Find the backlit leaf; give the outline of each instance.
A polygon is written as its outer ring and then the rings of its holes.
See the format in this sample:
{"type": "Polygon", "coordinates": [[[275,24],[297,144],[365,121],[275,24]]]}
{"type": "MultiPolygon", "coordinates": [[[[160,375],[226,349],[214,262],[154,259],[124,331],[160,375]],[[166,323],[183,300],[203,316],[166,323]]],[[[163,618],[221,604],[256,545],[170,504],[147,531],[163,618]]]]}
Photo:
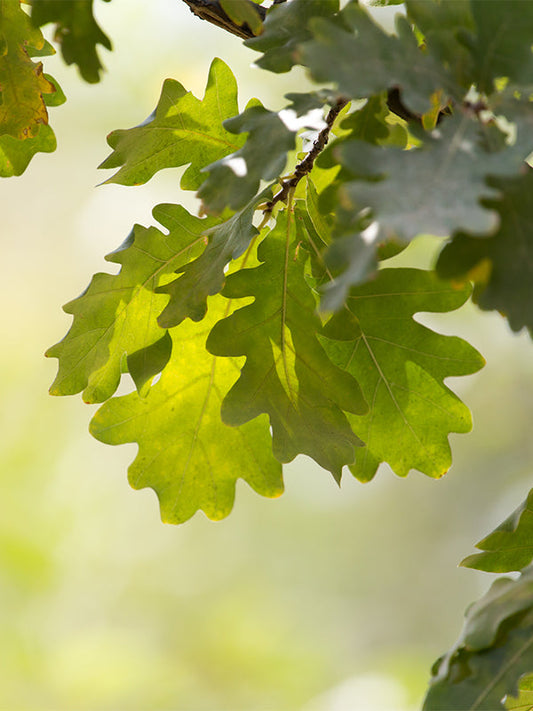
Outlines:
{"type": "Polygon", "coordinates": [[[127,364],[126,359],[138,351],[158,342],[165,335],[156,320],[168,301],[166,296],[154,293],[162,278],[173,273],[178,266],[199,254],[204,245],[204,232],[213,225],[213,220],[202,220],[190,215],[179,205],[159,205],[153,211],[154,217],[169,231],[166,235],[155,227],[145,228],[137,225],[122,246],[116,251],[107,256],[107,260],[122,265],[118,275],[99,273],[94,276],[88,288],[81,296],[64,307],[66,312],[74,315],[73,325],[64,339],[49,349],[46,356],[59,358],[59,370],[51,389],[53,395],[73,394],[82,391],[85,402],[102,402],[114,393],[127,364]]]}
{"type": "Polygon", "coordinates": [[[216,325],[208,338],[207,347],[212,354],[233,357],[245,355],[246,361],[238,380],[225,398],[222,407],[222,419],[230,425],[239,425],[268,412],[273,433],[273,453],[282,462],[289,462],[299,453],[306,453],[340,480],[342,465],[353,462],[355,446],[362,444],[352,432],[342,410],[361,413],[367,409],[356,380],[330,362],[315,335],[319,322],[315,313],[315,301],[303,274],[307,255],[305,250],[298,250],[293,215],[287,210],[279,215],[275,228],[265,237],[258,250],[261,266],[229,276],[223,294],[229,298],[255,297],[253,303],[240,309],[216,325]]]}
{"type": "Polygon", "coordinates": [[[181,188],[188,190],[196,190],[206,176],[201,176],[201,170],[206,166],[239,149],[244,142],[244,136],[237,136],[224,129],[222,121],[238,114],[236,81],[230,69],[219,59],[215,59],[211,65],[205,94],[203,100],[198,99],[178,82],[168,78],[164,83],[160,99],[154,112],[139,126],[126,130],[116,130],[109,134],[108,142],[114,152],[98,167],[106,169],[121,168],[105,182],[129,185],[146,183],[160,169],[189,165],[181,180],[181,188]]]}
{"type": "Polygon", "coordinates": [[[229,427],[220,420],[220,407],[222,399],[237,377],[239,362],[231,358],[216,358],[205,351],[205,340],[213,323],[229,313],[228,301],[219,296],[211,300],[209,313],[200,326],[189,321],[172,330],[172,356],[159,381],[152,386],[144,398],[135,393],[112,399],[103,405],[92,420],[90,433],[106,444],[138,443],[139,451],[129,470],[129,481],[133,488],[152,487],[159,498],[162,521],[169,523],[180,523],[187,520],[200,508],[210,519],[217,520],[229,515],[234,502],[236,481],[241,477],[256,491],[264,496],[277,497],[283,490],[280,464],[273,458],[267,418],[263,416],[239,427],[229,427]]]}
{"type": "Polygon", "coordinates": [[[448,438],[449,432],[467,432],[472,428],[469,410],[444,383],[444,378],[474,373],[482,367],[484,362],[478,352],[462,339],[439,334],[416,322],[413,317],[418,312],[448,312],[461,306],[469,296],[469,288],[456,289],[450,283],[439,280],[432,272],[400,268],[380,270],[375,279],[351,290],[345,308],[335,314],[325,327],[323,345],[333,362],[353,375],[359,384],[370,407],[367,415],[348,415],[354,431],[367,445],[357,452],[355,465],[350,468],[355,476],[362,481],[372,480],[380,462],[387,462],[398,476],[406,476],[411,468],[436,478],[446,473],[451,463],[451,454],[448,438]]]}

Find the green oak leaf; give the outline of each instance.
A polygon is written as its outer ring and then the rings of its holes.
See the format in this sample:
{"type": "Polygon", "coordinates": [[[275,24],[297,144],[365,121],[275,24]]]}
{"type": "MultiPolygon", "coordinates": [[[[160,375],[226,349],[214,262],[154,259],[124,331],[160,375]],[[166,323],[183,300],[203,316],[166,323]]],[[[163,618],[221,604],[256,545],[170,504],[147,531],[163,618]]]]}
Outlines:
{"type": "Polygon", "coordinates": [[[475,68],[475,79],[480,91],[490,94],[494,89],[494,81],[501,77],[508,77],[514,86],[530,92],[533,88],[533,55],[532,51],[533,21],[533,3],[517,0],[506,0],[506,2],[495,2],[491,0],[476,0],[470,4],[477,30],[469,39],[468,44],[473,56],[475,68]]]}
{"type": "Polygon", "coordinates": [[[135,393],[109,400],[101,407],[91,422],[91,433],[99,440],[108,444],[138,443],[139,451],[129,470],[129,481],[134,489],[152,487],[159,498],[162,521],[169,523],[183,523],[201,508],[210,519],[217,520],[229,515],[233,505],[236,479],[243,478],[257,493],[274,498],[283,492],[281,466],[272,455],[267,417],[263,416],[239,427],[229,427],[220,420],[221,401],[238,374],[239,362],[232,358],[216,358],[205,351],[205,341],[210,329],[215,322],[229,313],[228,302],[218,295],[211,300],[208,314],[200,327],[189,321],[172,330],[172,355],[160,378],[143,398],[135,393]]]}
{"type": "Polygon", "coordinates": [[[371,146],[361,141],[344,141],[333,153],[356,179],[346,183],[341,190],[340,202],[354,210],[372,209],[379,228],[377,239],[387,240],[397,238],[409,240],[420,234],[447,236],[454,230],[461,228],[482,234],[493,228],[497,222],[497,214],[479,202],[484,198],[495,196],[499,192],[486,181],[490,176],[518,175],[527,156],[521,141],[509,146],[495,143],[503,134],[493,126],[484,128],[469,115],[459,112],[445,121],[430,134],[423,134],[424,140],[420,147],[405,151],[391,146],[371,146]]]}
{"type": "Polygon", "coordinates": [[[533,235],[531,227],[533,216],[533,206],[531,198],[533,187],[533,170],[529,169],[526,174],[513,179],[493,181],[493,185],[501,190],[502,199],[486,203],[499,214],[500,222],[498,229],[482,239],[462,232],[457,233],[443,249],[437,263],[437,271],[445,278],[473,280],[475,285],[473,299],[483,310],[496,310],[505,315],[512,330],[518,331],[526,326],[533,334],[533,235]]]}
{"type": "Polygon", "coordinates": [[[440,280],[431,272],[413,269],[394,268],[380,270],[375,279],[351,290],[346,307],[333,316],[324,329],[323,346],[333,362],[353,375],[362,388],[364,396],[370,406],[368,414],[347,416],[354,431],[367,445],[358,452],[351,472],[361,481],[371,481],[381,462],[387,462],[397,475],[406,476],[411,469],[416,469],[432,477],[438,478],[445,474],[451,464],[451,453],[448,440],[449,432],[468,432],[471,428],[470,411],[444,383],[445,378],[475,373],[483,366],[484,360],[474,348],[460,338],[441,335],[416,322],[413,317],[418,312],[448,312],[461,306],[469,296],[469,288],[454,288],[451,283],[440,280]]]}
{"type": "MultiPolygon", "coordinates": [[[[106,257],[110,261],[122,265],[118,275],[99,273],[94,276],[87,290],[79,297],[65,306],[65,311],[74,315],[72,327],[62,341],[51,347],[45,355],[59,359],[59,370],[50,392],[54,395],[74,394],[83,390],[83,397],[86,402],[102,402],[113,394],[127,365],[127,361],[133,354],[158,342],[165,335],[156,320],[168,301],[167,297],[154,293],[154,289],[179,266],[200,253],[205,243],[205,233],[213,224],[213,220],[193,217],[180,205],[159,205],[154,208],[153,215],[168,231],[166,235],[155,227],[146,228],[136,225],[128,238],[120,248],[106,257]]],[[[144,372],[152,366],[146,364],[134,370],[135,378],[138,371],[144,372]]],[[[151,363],[161,361],[158,353],[152,353],[151,363]]],[[[143,386],[142,374],[138,379],[143,386]]]]}
{"type": "Polygon", "coordinates": [[[526,500],[504,521],[488,536],[475,545],[484,552],[470,555],[461,562],[462,566],[495,573],[515,571],[520,571],[533,561],[533,490],[531,490],[526,500]]]}
{"type": "Polygon", "coordinates": [[[208,351],[219,356],[246,356],[246,362],[237,381],[222,403],[222,418],[229,425],[239,425],[268,412],[273,433],[273,448],[275,456],[282,462],[289,462],[300,452],[309,455],[332,474],[339,482],[343,465],[354,462],[354,447],[362,444],[352,432],[342,410],[361,413],[367,408],[357,383],[353,377],[331,363],[315,335],[321,324],[315,312],[315,300],[305,277],[306,251],[298,249],[297,224],[290,209],[279,214],[276,225],[259,246],[257,255],[262,265],[229,276],[223,294],[230,299],[254,296],[254,302],[216,324],[207,341],[208,351]]]}
{"type": "Polygon", "coordinates": [[[339,0],[292,0],[291,2],[274,5],[270,8],[263,26],[263,32],[257,37],[248,40],[244,43],[252,49],[263,53],[262,57],[255,62],[259,67],[277,73],[288,72],[295,64],[299,63],[298,49],[300,44],[311,37],[308,27],[309,20],[314,17],[332,17],[339,11],[339,0]]]}
{"type": "Polygon", "coordinates": [[[533,670],[533,573],[529,569],[517,579],[499,578],[481,600],[468,608],[464,626],[460,639],[449,652],[435,663],[429,690],[422,711],[496,711],[505,709],[504,700],[507,695],[517,696],[520,678],[533,670]]]}
{"type": "Polygon", "coordinates": [[[204,167],[239,149],[244,143],[244,136],[235,136],[222,127],[224,120],[238,113],[236,81],[229,67],[220,59],[215,59],[211,65],[206,90],[203,100],[198,99],[175,80],[167,79],[164,83],[160,99],[154,112],[139,126],[126,130],[115,130],[108,135],[108,142],[114,152],[98,167],[105,169],[121,168],[105,182],[127,185],[139,185],[149,180],[161,169],[189,165],[179,183],[184,190],[196,190],[205,178],[200,172],[204,167]]]}
{"type": "Polygon", "coordinates": [[[97,83],[100,79],[100,73],[103,68],[96,48],[99,44],[111,51],[112,47],[110,40],[101,29],[94,18],[92,0],[36,0],[32,0],[32,9],[31,18],[34,25],[39,27],[52,22],[56,24],[54,39],[60,45],[63,58],[67,65],[76,64],[84,80],[90,83],[97,83]]]}
{"type": "Polygon", "coordinates": [[[506,700],[505,707],[508,711],[533,711],[533,675],[526,675],[520,680],[518,697],[509,695],[506,700]]]}
{"type": "Polygon", "coordinates": [[[460,86],[467,90],[474,81],[474,64],[471,52],[465,42],[465,31],[475,32],[475,27],[470,0],[455,0],[451,2],[441,2],[441,0],[406,0],[407,15],[424,37],[424,46],[436,60],[444,65],[460,86]]]}
{"type": "Polygon", "coordinates": [[[23,140],[14,138],[13,136],[7,135],[0,136],[0,177],[5,177],[20,176],[26,169],[35,154],[40,152],[49,153],[55,151],[57,145],[56,138],[52,129],[49,125],[45,124],[40,126],[35,136],[29,137],[23,140]]]}
{"type": "Polygon", "coordinates": [[[344,95],[359,99],[377,94],[393,86],[401,87],[404,103],[415,113],[423,114],[431,108],[431,95],[441,91],[447,96],[461,96],[462,90],[455,83],[444,67],[430,55],[422,53],[406,18],[398,16],[396,20],[397,36],[388,35],[370,16],[366,10],[352,1],[340,14],[346,28],[342,28],[337,22],[322,18],[313,19],[309,24],[314,39],[301,45],[302,64],[308,66],[315,81],[322,82],[333,82],[344,95]]]}
{"type": "Polygon", "coordinates": [[[201,255],[178,270],[179,277],[160,287],[157,292],[170,295],[170,299],[159,319],[159,324],[164,328],[176,326],[186,318],[198,321],[203,319],[207,310],[207,297],[219,293],[225,283],[225,270],[230,261],[238,258],[245,252],[253,238],[260,233],[253,223],[257,204],[271,197],[271,189],[266,189],[245,207],[224,222],[206,231],[206,241],[209,240],[201,255]]]}
{"type": "Polygon", "coordinates": [[[32,48],[37,53],[45,47],[45,41],[40,31],[32,26],[29,16],[22,10],[19,0],[0,0],[0,136],[9,136],[21,140],[35,138],[41,126],[48,124],[48,115],[44,95],[55,93],[55,85],[43,73],[43,67],[41,62],[36,63],[31,60],[32,48]]]}
{"type": "Polygon", "coordinates": [[[204,211],[219,214],[227,205],[234,211],[244,206],[257,192],[261,179],[270,181],[281,175],[287,162],[287,154],[295,148],[295,139],[297,131],[289,129],[278,113],[269,111],[262,106],[257,105],[248,108],[241,114],[224,122],[224,128],[234,134],[248,133],[245,144],[241,149],[210,165],[205,170],[210,174],[198,190],[198,196],[202,199],[204,211]]]}

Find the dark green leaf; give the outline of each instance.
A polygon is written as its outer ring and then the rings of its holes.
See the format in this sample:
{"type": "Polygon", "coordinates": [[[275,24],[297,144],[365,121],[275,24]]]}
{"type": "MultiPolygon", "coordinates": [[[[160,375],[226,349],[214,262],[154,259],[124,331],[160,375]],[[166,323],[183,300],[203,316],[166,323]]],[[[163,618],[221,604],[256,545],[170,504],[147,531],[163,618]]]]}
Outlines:
{"type": "Polygon", "coordinates": [[[168,523],[183,523],[201,508],[210,519],[217,520],[229,515],[234,501],[236,480],[242,478],[256,491],[264,496],[277,497],[283,490],[280,465],[272,456],[268,422],[264,416],[237,428],[229,427],[220,421],[220,402],[235,380],[240,364],[233,359],[217,359],[205,351],[205,339],[215,321],[229,313],[228,302],[219,296],[211,301],[208,315],[200,327],[189,321],[172,330],[172,355],[160,378],[143,398],[136,393],[108,400],[96,414],[91,424],[91,432],[97,439],[108,444],[137,442],[140,451],[129,469],[129,481],[134,489],[152,487],[158,495],[162,520],[168,523]]]}
{"type": "Polygon", "coordinates": [[[461,566],[497,573],[523,570],[533,559],[533,490],[531,490],[526,500],[501,524],[488,536],[478,543],[476,547],[484,552],[469,556],[461,562],[461,566]]]}
{"type": "Polygon", "coordinates": [[[242,271],[229,277],[223,293],[229,298],[255,297],[253,303],[240,309],[216,325],[208,338],[207,347],[212,354],[224,356],[247,356],[240,377],[223,401],[222,419],[230,425],[239,425],[267,412],[273,431],[274,455],[282,462],[289,462],[300,452],[309,455],[340,480],[342,466],[354,461],[354,447],[362,443],[353,434],[342,411],[365,412],[366,405],[355,380],[330,362],[315,336],[320,324],[315,313],[315,302],[304,275],[307,253],[297,247],[294,218],[288,210],[279,215],[275,228],[265,237],[258,250],[258,257],[262,263],[259,267],[242,271]]]}
{"type": "Polygon", "coordinates": [[[379,226],[378,239],[386,240],[397,237],[406,240],[423,233],[446,236],[456,229],[468,229],[481,234],[493,228],[497,221],[497,214],[480,203],[481,199],[495,195],[497,191],[487,183],[488,176],[518,175],[527,154],[521,143],[503,147],[493,145],[493,134],[503,135],[493,125],[485,128],[467,114],[458,113],[447,119],[430,134],[424,134],[424,142],[420,147],[405,151],[392,147],[373,147],[359,141],[348,141],[341,144],[334,152],[346,169],[360,179],[347,183],[343,190],[343,203],[349,202],[354,210],[371,208],[379,226]]]}
{"type": "Polygon", "coordinates": [[[204,99],[200,101],[175,80],[166,79],[157,108],[146,121],[133,129],[113,131],[108,137],[108,142],[114,152],[98,167],[107,169],[120,167],[117,173],[105,182],[132,185],[146,183],[158,170],[190,164],[181,180],[181,188],[188,190],[196,190],[205,177],[200,174],[205,166],[239,149],[244,142],[244,136],[236,136],[225,130],[222,124],[224,120],[238,113],[236,80],[228,66],[218,58],[211,65],[204,99]]]}
{"type": "Polygon", "coordinates": [[[507,77],[522,90],[532,91],[533,87],[533,57],[532,48],[533,26],[533,3],[521,0],[507,0],[503,2],[494,2],[494,0],[474,0],[471,4],[472,12],[477,28],[476,34],[470,39],[469,43],[475,63],[475,77],[481,92],[492,93],[495,79],[502,77],[507,77]]]}
{"type": "Polygon", "coordinates": [[[205,168],[210,175],[201,186],[198,194],[202,201],[206,211],[218,214],[227,206],[234,210],[241,208],[256,194],[261,180],[272,180],[281,175],[285,167],[288,153],[295,148],[296,130],[289,129],[278,113],[269,111],[263,107],[255,105],[245,110],[242,114],[224,122],[224,127],[233,134],[248,134],[244,146],[238,151],[205,168]]]}
{"type": "Polygon", "coordinates": [[[339,0],[293,0],[289,2],[273,6],[269,11],[263,26],[262,35],[246,41],[246,46],[263,53],[262,57],[256,61],[257,65],[263,69],[278,73],[288,72],[293,66],[299,62],[298,49],[299,44],[311,37],[307,28],[310,19],[314,17],[330,17],[339,11],[339,0]]]}
{"type": "Polygon", "coordinates": [[[484,310],[496,310],[506,316],[512,329],[518,331],[525,326],[533,333],[533,199],[533,172],[530,168],[526,174],[513,179],[494,181],[493,185],[502,190],[502,199],[486,203],[500,215],[500,227],[490,236],[482,239],[461,232],[455,235],[452,241],[443,248],[437,264],[437,270],[444,278],[469,279],[475,281],[474,300],[484,310]]]}
{"type": "Polygon", "coordinates": [[[74,315],[73,325],[64,339],[49,349],[46,356],[59,358],[59,371],[51,389],[53,395],[74,394],[82,390],[85,402],[102,402],[113,394],[125,369],[127,357],[158,342],[164,334],[156,320],[168,301],[165,296],[154,293],[154,289],[179,266],[198,254],[204,245],[205,233],[213,224],[213,220],[204,220],[191,216],[180,205],[158,205],[153,212],[154,216],[169,232],[165,235],[155,227],[145,228],[137,225],[119,250],[107,256],[107,260],[122,265],[118,275],[99,273],[94,276],[87,290],[78,298],[65,306],[65,311],[74,315]]]}
{"type": "Polygon", "coordinates": [[[352,1],[340,14],[347,28],[343,29],[336,23],[326,19],[318,18],[311,21],[310,26],[314,39],[301,47],[303,63],[310,68],[313,78],[320,82],[333,82],[343,94],[353,98],[368,97],[386,90],[393,85],[401,87],[403,99],[409,109],[421,114],[431,109],[431,95],[442,90],[445,95],[461,95],[460,91],[446,71],[431,55],[425,54],[419,49],[416,39],[406,19],[402,17],[397,18],[396,25],[398,36],[389,35],[373,20],[365,9],[352,1]]]}
{"type": "Polygon", "coordinates": [[[99,44],[111,51],[112,47],[109,39],[98,25],[93,14],[93,0],[32,0],[32,20],[36,28],[51,22],[56,24],[54,38],[60,45],[64,61],[69,65],[75,63],[78,67],[81,75],[87,82],[94,83],[100,81],[100,73],[103,68],[96,48],[99,44]]]}
{"type": "Polygon", "coordinates": [[[517,695],[519,678],[533,669],[533,582],[531,570],[516,580],[505,578],[497,579],[485,597],[468,609],[462,635],[455,646],[435,664],[430,687],[423,707],[425,711],[494,711],[506,709],[503,702],[506,695],[517,695]]]}
{"type": "Polygon", "coordinates": [[[202,321],[207,309],[207,297],[219,293],[225,282],[225,268],[230,261],[238,258],[245,252],[253,238],[258,234],[258,229],[252,224],[257,204],[271,196],[271,192],[267,189],[253,200],[242,210],[221,224],[208,230],[205,234],[209,241],[201,255],[178,270],[179,277],[159,289],[159,293],[170,294],[170,299],[159,319],[160,325],[164,327],[176,326],[186,318],[190,318],[194,321],[202,321]]]}
{"type": "Polygon", "coordinates": [[[400,268],[380,270],[373,281],[353,289],[347,300],[347,307],[334,315],[325,327],[323,343],[327,353],[335,364],[351,373],[360,384],[370,408],[365,416],[348,415],[353,431],[366,443],[365,449],[358,451],[352,473],[363,482],[372,479],[380,462],[387,462],[398,476],[406,476],[411,469],[416,469],[436,479],[445,474],[452,462],[448,438],[449,432],[468,432],[472,426],[469,410],[443,383],[447,377],[472,374],[485,364],[480,354],[462,339],[440,335],[416,322],[413,317],[418,312],[448,312],[461,306],[469,296],[469,288],[456,289],[448,282],[441,281],[431,272],[400,268]]]}
{"type": "Polygon", "coordinates": [[[153,377],[162,372],[170,359],[172,350],[172,339],[167,330],[159,340],[152,344],[127,355],[127,368],[136,386],[137,390],[141,396],[145,396],[149,390],[150,383],[153,377]]]}

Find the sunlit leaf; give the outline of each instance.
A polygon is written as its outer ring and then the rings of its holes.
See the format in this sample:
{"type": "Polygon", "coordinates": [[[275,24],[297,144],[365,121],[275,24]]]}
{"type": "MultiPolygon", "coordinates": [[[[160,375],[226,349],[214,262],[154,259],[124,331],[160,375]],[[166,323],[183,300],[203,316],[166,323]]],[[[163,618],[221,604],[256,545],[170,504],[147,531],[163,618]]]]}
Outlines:
{"type": "Polygon", "coordinates": [[[456,289],[449,283],[437,279],[433,273],[419,270],[398,268],[379,271],[375,279],[352,290],[349,295],[346,308],[335,314],[325,327],[323,344],[332,361],[352,374],[359,384],[370,407],[367,414],[347,416],[355,432],[367,445],[357,452],[355,465],[350,467],[355,477],[363,481],[372,479],[380,462],[387,462],[398,476],[406,476],[410,469],[416,469],[432,477],[441,477],[451,465],[451,454],[448,438],[449,432],[468,432],[472,426],[469,410],[444,383],[444,378],[474,373],[482,367],[484,361],[477,351],[460,338],[440,335],[416,322],[413,315],[420,312],[448,312],[461,306],[469,296],[469,288],[456,289]]]}

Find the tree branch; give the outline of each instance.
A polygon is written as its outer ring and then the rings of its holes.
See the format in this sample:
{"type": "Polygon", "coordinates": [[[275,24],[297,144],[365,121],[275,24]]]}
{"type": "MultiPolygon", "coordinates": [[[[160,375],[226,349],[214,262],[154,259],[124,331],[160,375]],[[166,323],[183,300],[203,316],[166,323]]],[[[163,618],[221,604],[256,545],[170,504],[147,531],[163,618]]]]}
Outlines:
{"type": "MultiPolygon", "coordinates": [[[[223,10],[218,0],[183,0],[188,6],[192,13],[201,19],[209,22],[227,31],[244,39],[248,39],[255,36],[247,24],[240,26],[233,22],[223,10]]],[[[249,0],[250,4],[259,14],[263,21],[266,16],[266,9],[260,5],[253,3],[249,0]]]]}
{"type": "Polygon", "coordinates": [[[286,201],[291,191],[297,186],[301,179],[310,173],[318,156],[324,149],[328,143],[331,130],[336,119],[342,110],[348,104],[348,99],[344,97],[339,97],[336,103],[330,110],[326,118],[326,126],[319,134],[313,145],[312,149],[307,155],[296,167],[291,177],[281,182],[281,190],[267,203],[263,212],[266,215],[271,213],[275,205],[281,201],[286,201]]]}

